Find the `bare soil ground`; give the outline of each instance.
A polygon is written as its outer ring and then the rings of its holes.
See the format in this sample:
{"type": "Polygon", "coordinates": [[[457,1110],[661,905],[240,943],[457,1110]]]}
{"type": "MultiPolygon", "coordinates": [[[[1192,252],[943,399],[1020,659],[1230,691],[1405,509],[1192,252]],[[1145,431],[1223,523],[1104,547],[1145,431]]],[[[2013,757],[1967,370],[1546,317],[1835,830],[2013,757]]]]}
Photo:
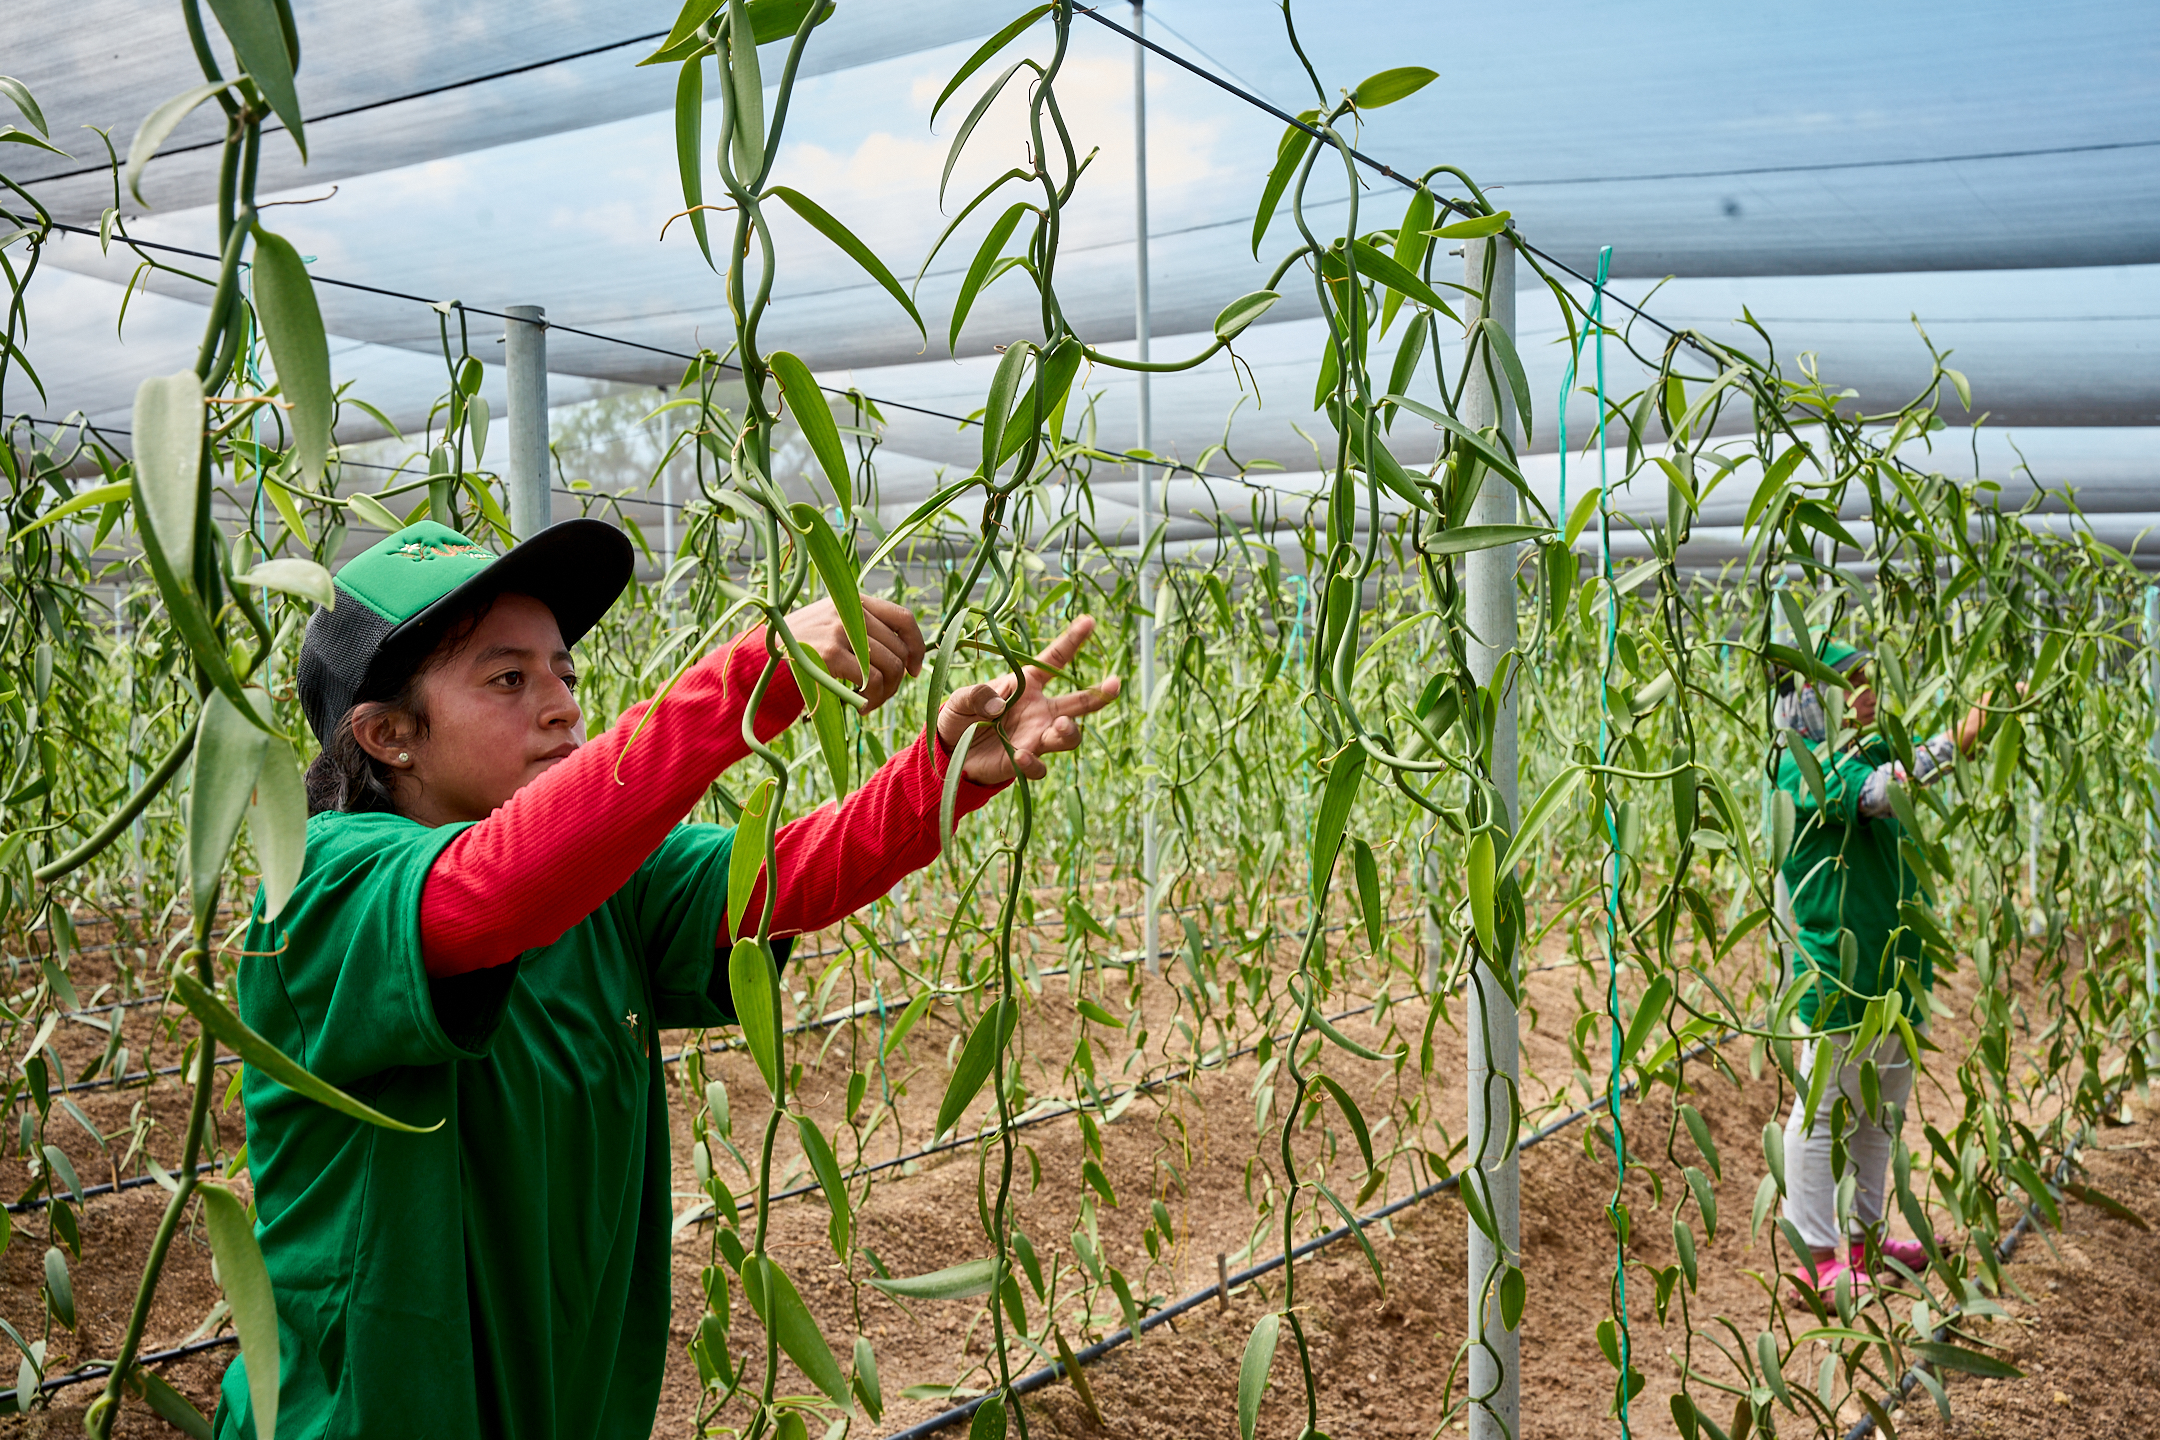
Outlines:
{"type": "Polygon", "coordinates": [[[2016,1292],[2003,1298],[2008,1317],[1977,1324],[1971,1334],[2024,1372],[2023,1378],[1998,1380],[1953,1375],[1946,1386],[1953,1417],[1944,1423],[1929,1397],[1917,1391],[1894,1420],[1904,1440],[1971,1440],[2016,1437],[2026,1440],[2147,1440],[2160,1435],[2160,1093],[2130,1102],[2134,1123],[2102,1130],[2082,1157],[2087,1182],[2136,1212],[2148,1229],[2082,1204],[2068,1207],[2062,1232],[2027,1234],[2005,1271],[2016,1292]]]}
{"type": "MultiPolygon", "coordinates": [[[[1952,1383],[1957,1420],[1942,1427],[1922,1394],[1900,1414],[1900,1434],[2160,1436],[2160,1405],[2143,1388],[2160,1369],[2160,1342],[2144,1318],[2160,1311],[2160,1240],[2076,1205],[2053,1247],[2029,1237],[2011,1271],[2023,1292],[1988,1339],[2029,1372],[2023,1381],[1952,1383]]],[[[1252,1241],[1253,1203],[1275,1158],[1290,1087],[1278,1066],[1267,1124],[1255,1124],[1256,1060],[1249,1056],[1163,1086],[1102,1130],[1103,1170],[1117,1183],[1119,1205],[1100,1210],[1102,1248],[1144,1294],[1172,1299],[1213,1281],[1218,1253],[1238,1259],[1252,1241]],[[1152,1199],[1171,1210],[1176,1241],[1154,1262],[1140,1244],[1152,1199]]],[[[1447,1197],[1408,1210],[1374,1238],[1387,1283],[1379,1287],[1355,1246],[1343,1244],[1299,1264],[1298,1303],[1320,1377],[1319,1426],[1335,1438],[1433,1435],[1466,1328],[1464,1209],[1447,1197]]],[[[1609,1309],[1613,1240],[1602,1210],[1614,1176],[1609,1151],[1586,1153],[1580,1124],[1524,1154],[1522,1207],[1529,1300],[1523,1331],[1524,1440],[1612,1434],[1612,1373],[1593,1336],[1609,1309]]],[[[1234,1437],[1237,1366],[1254,1320],[1282,1303],[1280,1270],[1119,1350],[1089,1372],[1101,1424],[1065,1382],[1027,1400],[1031,1429],[1050,1436],[1234,1437]]],[[[938,1413],[946,1401],[900,1399],[904,1385],[983,1383],[988,1327],[978,1301],[898,1304],[838,1267],[827,1241],[825,1205],[814,1194],[773,1206],[770,1245],[831,1337],[865,1331],[876,1349],[888,1407],[880,1425],[858,1418],[856,1435],[883,1435],[938,1413]]],[[[877,1070],[875,1014],[794,1043],[804,1073],[796,1101],[840,1139],[843,1165],[895,1156],[927,1140],[960,1018],[934,1005],[887,1073],[877,1070]],[[894,1117],[857,1141],[840,1113],[855,1069],[895,1088],[894,1117]]],[[[1696,1319],[1723,1312],[1750,1336],[1768,1316],[1767,1244],[1748,1242],[1746,1211],[1762,1169],[1760,1129],[1782,1112],[1774,1076],[1752,1077],[1737,1045],[1730,1078],[1698,1061],[1688,1076],[1725,1161],[1718,1237],[1702,1248],[1696,1319]]],[[[932,1270],[981,1254],[977,1152],[965,1147],[885,1174],[860,1213],[860,1239],[898,1276],[932,1270]]],[[[165,1194],[153,1186],[93,1199],[84,1211],[84,1262],[74,1269],[79,1328],[51,1334],[54,1374],[117,1343],[165,1194]]],[[[1085,1145],[1077,1122],[1065,1116],[1023,1131],[1014,1212],[1069,1293],[1085,1145]]],[[[687,1222],[676,1239],[674,1345],[655,1436],[694,1435],[700,1387],[686,1348],[702,1312],[700,1271],[710,1261],[713,1224],[687,1222]]],[[[1525,1103],[1536,1109],[1568,1091],[1572,1066],[1561,1027],[1593,980],[1564,965],[1532,975],[1527,995],[1542,1020],[1524,1035],[1525,1103]]],[[[1665,1401],[1689,1333],[1676,1307],[1661,1326],[1642,1277],[1630,1274],[1629,1309],[1648,1389],[1631,1408],[1636,1436],[1673,1434],[1665,1401]]],[[[2133,1126],[2108,1130],[2089,1159],[2092,1183],[2160,1222],[2160,1164],[2150,1107],[2133,1126]]],[[[218,1297],[199,1230],[180,1234],[154,1309],[145,1349],[171,1347],[196,1329],[218,1297]]],[[[138,1103],[155,1123],[149,1150],[172,1164],[184,1120],[185,1094],[170,1080],[148,1089],[80,1091],[76,1103],[122,1150],[138,1103]]],[[[1083,1029],[1066,977],[1046,978],[1026,1020],[1025,1080],[1041,1094],[1059,1094],[1058,1076],[1083,1029]]],[[[29,1213],[0,1261],[0,1314],[37,1314],[47,1222],[29,1213]]],[[[1105,1088],[1169,1071],[1164,1054],[1189,1055],[1172,986],[1145,978],[1140,1009],[1151,1070],[1102,1074],[1105,1088]]],[[[1383,1147],[1416,1079],[1331,1053],[1326,1065],[1378,1124],[1383,1147]]],[[[1453,1136],[1463,1131],[1463,1041],[1441,1024],[1428,1103],[1453,1136]]],[[[721,1051],[707,1065],[731,1092],[738,1141],[748,1143],[764,1110],[763,1086],[740,1051],[721,1051]]],[[[1304,1421],[1294,1351],[1286,1332],[1260,1422],[1262,1435],[1294,1436],[1304,1421]]],[[[1638,1259],[1669,1264],[1673,1173],[1661,1207],[1640,1179],[1629,1186],[1638,1259]]],[[[1339,1123],[1332,1159],[1318,1128],[1297,1135],[1300,1165],[1347,1193],[1363,1168],[1339,1123]]],[[[92,1386],[63,1391],[50,1412],[0,1419],[0,1436],[77,1435],[92,1386]]],[[[1425,1010],[1416,1003],[1342,1024],[1366,1045],[1416,1044],[1425,1010]]],[[[68,1152],[86,1185],[110,1177],[116,1161],[57,1109],[47,1137],[68,1152]]],[[[230,1351],[215,1351],[163,1368],[168,1380],[208,1411],[230,1351]]],[[[677,1211],[695,1209],[688,1094],[675,1094],[677,1211]]],[[[55,1038],[74,1073],[104,1049],[108,1034],[71,1022],[55,1038]]],[[[1076,1348],[1121,1324],[1107,1296],[1091,1318],[1065,1313],[1066,1336],[1076,1348]]],[[[1633,1146],[1662,1150],[1664,1102],[1628,1115],[1633,1146]]],[[[0,1191],[20,1195],[30,1179],[12,1145],[0,1167],[0,1191]]],[[[139,1405],[128,1406],[120,1434],[172,1434],[139,1405]]],[[[224,1159],[242,1140],[238,1105],[219,1114],[224,1159]]],[[[181,1024],[159,1039],[153,1063],[171,1063],[190,1030],[181,1024]]],[[[1411,1167],[1400,1161],[1368,1209],[1407,1190],[1411,1167]]],[[[1114,973],[1094,994],[1122,1016],[1126,982],[1114,973]]],[[[128,1035],[150,1042],[155,1006],[129,1012],[128,1035]]],[[[805,1170],[788,1137],[779,1152],[783,1178],[805,1170]]],[[[1038,944],[1037,966],[1062,962],[1055,934],[1038,944]]],[[[1279,1250],[1280,1219],[1252,1252],[1261,1259],[1279,1250]]],[[[804,959],[793,983],[812,987],[822,960],[804,959]]],[[[86,997],[98,971],[87,955],[75,967],[86,997]]],[[[1968,996],[1954,978],[1942,995],[1960,1013],[1968,996]]],[[[1335,1222],[1300,1216],[1299,1239],[1335,1222]]],[[[738,1351],[757,1337],[738,1312],[738,1351]]],[[[810,1389],[784,1366],[783,1392],[810,1389]]],[[[989,1115],[981,1100],[962,1129],[989,1115]]],[[[1550,942],[1538,962],[1565,960],[1550,942]]]]}

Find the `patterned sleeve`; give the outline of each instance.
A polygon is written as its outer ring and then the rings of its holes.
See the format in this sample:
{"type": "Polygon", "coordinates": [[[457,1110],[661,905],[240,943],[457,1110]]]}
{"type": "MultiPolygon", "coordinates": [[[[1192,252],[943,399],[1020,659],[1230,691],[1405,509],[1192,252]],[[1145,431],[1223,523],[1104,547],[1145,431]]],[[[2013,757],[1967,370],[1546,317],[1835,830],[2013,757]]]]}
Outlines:
{"type": "Polygon", "coordinates": [[[1950,735],[1937,736],[1915,747],[1913,767],[1909,775],[1902,765],[1893,760],[1876,767],[1863,784],[1858,803],[1859,814],[1870,818],[1882,818],[1892,815],[1888,786],[1894,781],[1927,784],[1937,777],[1955,758],[1955,743],[1950,735]]]}

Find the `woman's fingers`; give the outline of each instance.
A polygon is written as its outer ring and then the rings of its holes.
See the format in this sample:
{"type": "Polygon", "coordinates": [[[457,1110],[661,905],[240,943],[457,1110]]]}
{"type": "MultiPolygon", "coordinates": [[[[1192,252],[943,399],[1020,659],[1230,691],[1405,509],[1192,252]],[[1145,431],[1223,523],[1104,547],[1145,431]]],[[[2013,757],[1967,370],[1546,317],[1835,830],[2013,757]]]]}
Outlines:
{"type": "Polygon", "coordinates": [[[806,647],[824,663],[828,671],[846,684],[859,687],[863,684],[865,678],[860,665],[850,646],[844,643],[831,648],[813,646],[806,647]]]}
{"type": "Polygon", "coordinates": [[[887,632],[886,643],[900,657],[908,673],[919,675],[926,653],[926,644],[915,615],[904,606],[875,596],[863,596],[862,601],[866,624],[875,636],[880,626],[887,632]]]}
{"type": "Polygon", "coordinates": [[[1066,716],[1059,716],[1044,726],[1036,747],[1043,751],[1055,753],[1070,751],[1078,748],[1082,738],[1081,726],[1077,720],[1066,716]]]}
{"type": "Polygon", "coordinates": [[[876,682],[865,691],[873,701],[881,701],[897,691],[905,669],[905,661],[900,653],[874,633],[870,637],[870,652],[876,682]]]}
{"type": "Polygon", "coordinates": [[[1038,657],[1038,663],[1054,670],[1064,670],[1077,655],[1097,626],[1092,615],[1083,614],[1075,619],[1038,657]]]}
{"type": "Polygon", "coordinates": [[[944,704],[944,713],[957,717],[965,724],[979,720],[994,720],[1005,712],[1007,705],[1006,698],[992,682],[979,682],[954,690],[944,704]]]}
{"type": "Polygon", "coordinates": [[[1094,713],[1112,702],[1121,692],[1121,679],[1113,675],[1094,686],[1045,699],[1053,715],[1076,716],[1094,713]]]}

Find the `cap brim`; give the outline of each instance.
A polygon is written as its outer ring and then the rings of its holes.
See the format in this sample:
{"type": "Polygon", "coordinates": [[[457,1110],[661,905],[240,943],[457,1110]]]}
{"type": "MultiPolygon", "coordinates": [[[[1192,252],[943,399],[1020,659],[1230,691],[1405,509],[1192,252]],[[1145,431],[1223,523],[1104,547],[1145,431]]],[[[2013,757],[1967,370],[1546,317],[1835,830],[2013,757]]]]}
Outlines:
{"type": "Polygon", "coordinates": [[[626,534],[601,520],[579,518],[556,523],[513,547],[478,575],[451,590],[391,631],[378,649],[378,658],[395,653],[405,657],[429,647],[452,623],[506,593],[530,595],[548,606],[555,616],[565,645],[573,645],[595,626],[625,590],[634,572],[634,550],[626,534]]]}

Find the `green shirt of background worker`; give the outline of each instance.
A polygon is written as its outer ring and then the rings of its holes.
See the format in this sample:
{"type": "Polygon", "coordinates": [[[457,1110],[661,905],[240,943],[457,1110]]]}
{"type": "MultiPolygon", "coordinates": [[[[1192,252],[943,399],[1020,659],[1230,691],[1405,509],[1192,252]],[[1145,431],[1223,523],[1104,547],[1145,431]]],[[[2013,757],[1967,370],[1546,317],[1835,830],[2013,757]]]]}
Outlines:
{"type": "Polygon", "coordinates": [[[1884,1183],[1891,1141],[1884,1111],[1908,1099],[1914,1073],[1901,1036],[1894,1031],[1853,1054],[1850,1033],[1871,998],[1899,993],[1907,1020],[1924,1029],[1934,970],[1918,935],[1900,916],[1900,907],[1920,894],[1920,881],[1901,850],[1906,831],[1893,812],[1890,785],[1926,785],[1976,745],[1985,713],[1975,706],[1956,729],[1914,746],[1910,770],[1893,755],[1890,742],[1874,729],[1878,699],[1867,678],[1869,654],[1841,641],[1824,640],[1817,656],[1848,683],[1845,706],[1850,736],[1835,746],[1821,689],[1792,672],[1782,677],[1774,710],[1774,728],[1786,741],[1776,752],[1774,781],[1794,807],[1793,841],[1782,868],[1798,942],[1791,981],[1802,988],[1795,1013],[1813,1034],[1796,1057],[1801,1074],[1812,1074],[1818,1044],[1834,1046],[1836,1092],[1827,1090],[1810,1125],[1805,1096],[1798,1097],[1786,1127],[1787,1195],[1782,1212],[1810,1247],[1813,1261],[1790,1272],[1797,1283],[1830,1294],[1842,1279],[1855,1288],[1867,1285],[1873,1256],[1885,1256],[1917,1272],[1926,1262],[1921,1243],[1883,1235],[1884,1183]],[[1829,1115],[1839,1092],[1845,1095],[1853,1117],[1844,1137],[1848,1169],[1857,1179],[1852,1216],[1839,1217],[1829,1115]],[[1878,1108],[1871,1113],[1863,1098],[1861,1068],[1871,1061],[1876,1069],[1878,1108]],[[1821,772],[1819,792],[1794,751],[1805,744],[1821,772]]]}

